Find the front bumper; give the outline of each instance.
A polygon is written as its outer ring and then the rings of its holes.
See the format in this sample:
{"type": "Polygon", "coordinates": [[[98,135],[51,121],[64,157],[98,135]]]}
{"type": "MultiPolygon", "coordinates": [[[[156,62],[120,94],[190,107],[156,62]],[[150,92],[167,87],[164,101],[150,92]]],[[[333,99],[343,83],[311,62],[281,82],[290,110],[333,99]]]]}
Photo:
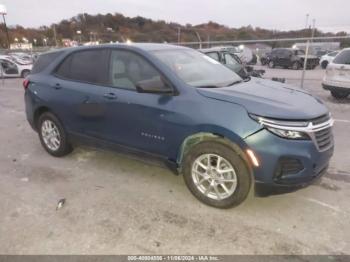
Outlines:
{"type": "Polygon", "coordinates": [[[266,185],[283,187],[290,186],[302,186],[311,183],[311,182],[324,174],[328,167],[329,161],[333,154],[334,149],[333,145],[325,151],[321,152],[317,149],[313,141],[309,140],[294,140],[284,139],[277,136],[264,129],[259,132],[246,138],[245,140],[250,149],[254,151],[260,163],[259,167],[254,167],[254,171],[255,181],[266,185]],[[292,159],[299,163],[301,167],[295,173],[291,172],[281,175],[280,170],[280,163],[285,159],[292,159]]]}

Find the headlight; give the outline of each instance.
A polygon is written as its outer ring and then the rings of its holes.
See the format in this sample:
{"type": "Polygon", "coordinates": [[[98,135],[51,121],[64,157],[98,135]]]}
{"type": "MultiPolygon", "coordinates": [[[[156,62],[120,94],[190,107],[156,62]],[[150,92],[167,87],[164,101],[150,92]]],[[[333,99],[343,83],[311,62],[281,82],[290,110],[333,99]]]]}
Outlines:
{"type": "Polygon", "coordinates": [[[310,140],[310,136],[305,132],[301,131],[308,127],[309,123],[304,121],[291,121],[279,120],[271,119],[254,115],[250,114],[250,117],[261,124],[262,125],[269,131],[274,134],[280,137],[288,139],[301,140],[310,140]]]}
{"type": "Polygon", "coordinates": [[[311,138],[305,133],[297,131],[280,129],[269,127],[265,126],[267,127],[265,128],[274,134],[280,137],[290,139],[303,140],[307,140],[311,138]]]}

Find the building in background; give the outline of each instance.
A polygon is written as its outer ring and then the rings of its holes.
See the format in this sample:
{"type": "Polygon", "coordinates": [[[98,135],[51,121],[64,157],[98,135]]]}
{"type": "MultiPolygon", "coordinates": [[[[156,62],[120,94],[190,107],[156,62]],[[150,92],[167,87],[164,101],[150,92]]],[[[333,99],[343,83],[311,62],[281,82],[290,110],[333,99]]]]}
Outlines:
{"type": "Polygon", "coordinates": [[[10,49],[13,50],[32,50],[33,46],[32,43],[13,43],[11,44],[10,45],[10,49]]]}

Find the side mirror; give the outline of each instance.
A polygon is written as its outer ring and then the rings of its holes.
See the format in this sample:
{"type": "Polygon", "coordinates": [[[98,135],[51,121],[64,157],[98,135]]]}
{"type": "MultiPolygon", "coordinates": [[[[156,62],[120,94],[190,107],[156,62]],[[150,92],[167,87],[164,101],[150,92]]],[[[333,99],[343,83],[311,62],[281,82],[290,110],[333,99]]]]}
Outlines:
{"type": "Polygon", "coordinates": [[[162,78],[158,77],[154,77],[154,78],[146,80],[139,81],[136,85],[136,88],[139,93],[147,93],[166,94],[171,94],[173,93],[173,89],[162,80],[162,78]]]}

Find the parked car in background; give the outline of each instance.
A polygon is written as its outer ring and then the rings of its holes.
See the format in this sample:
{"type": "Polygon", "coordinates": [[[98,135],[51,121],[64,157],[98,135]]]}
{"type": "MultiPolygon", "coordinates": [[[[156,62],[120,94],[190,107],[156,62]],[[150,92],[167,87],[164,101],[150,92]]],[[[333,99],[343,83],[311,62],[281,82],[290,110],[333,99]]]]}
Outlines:
{"type": "Polygon", "coordinates": [[[0,56],[0,76],[5,77],[20,77],[24,78],[30,74],[32,68],[32,64],[21,64],[19,63],[7,56],[0,56]]]}
{"type": "Polygon", "coordinates": [[[319,63],[322,69],[326,69],[327,65],[331,62],[332,62],[335,57],[339,52],[340,51],[335,51],[328,53],[322,56],[321,55],[320,61],[319,63]]]}
{"type": "Polygon", "coordinates": [[[25,65],[28,64],[33,64],[34,61],[32,55],[30,54],[25,53],[21,52],[12,52],[7,54],[12,57],[17,63],[25,65]]]}
{"type": "Polygon", "coordinates": [[[325,75],[323,79],[323,88],[330,91],[333,97],[337,99],[342,99],[347,97],[350,93],[350,47],[339,52],[335,57],[328,65],[326,69],[325,75]]]}
{"type": "MultiPolygon", "coordinates": [[[[265,70],[255,70],[254,67],[247,65],[249,66],[244,66],[242,62],[237,55],[236,55],[217,47],[212,47],[214,48],[202,49],[198,50],[224,65],[239,75],[243,79],[248,79],[251,77],[255,77],[262,78],[265,72],[265,70]]],[[[272,80],[284,83],[286,79],[282,78],[272,78],[272,80]]]]}
{"type": "MultiPolygon", "coordinates": [[[[276,48],[274,49],[273,49],[268,57],[268,66],[271,68],[277,67],[290,68],[296,70],[303,68],[305,57],[305,52],[302,50],[291,48],[276,48]]],[[[314,69],[319,63],[319,59],[317,56],[309,55],[308,54],[307,61],[307,69],[314,69]]]]}
{"type": "Polygon", "coordinates": [[[268,53],[265,53],[260,56],[260,62],[263,66],[264,65],[268,64],[269,60],[269,55],[270,57],[271,52],[266,52],[268,53]]]}
{"type": "MultiPolygon", "coordinates": [[[[220,47],[212,47],[214,48],[202,49],[198,50],[203,53],[224,65],[236,73],[242,78],[245,79],[249,77],[249,74],[245,68],[242,64],[239,58],[234,54],[225,49],[223,49],[220,47]]],[[[257,75],[261,77],[260,73],[257,75]]]]}
{"type": "Polygon", "coordinates": [[[250,62],[254,63],[254,55],[251,49],[243,45],[239,45],[241,46],[216,46],[211,48],[216,48],[221,50],[222,51],[226,51],[237,56],[243,64],[249,64],[250,62]]]}
{"type": "Polygon", "coordinates": [[[71,153],[73,144],[81,143],[150,155],[164,161],[178,173],[182,173],[186,184],[194,196],[205,204],[220,208],[236,206],[246,199],[253,182],[278,187],[307,185],[325,173],[333,151],[332,120],[326,107],[318,98],[287,85],[254,77],[244,82],[239,76],[217,61],[195,50],[185,47],[160,44],[121,44],[87,47],[69,48],[41,55],[35,65],[32,73],[24,80],[26,117],[33,129],[37,131],[42,145],[49,154],[58,157],[71,153]]]}

